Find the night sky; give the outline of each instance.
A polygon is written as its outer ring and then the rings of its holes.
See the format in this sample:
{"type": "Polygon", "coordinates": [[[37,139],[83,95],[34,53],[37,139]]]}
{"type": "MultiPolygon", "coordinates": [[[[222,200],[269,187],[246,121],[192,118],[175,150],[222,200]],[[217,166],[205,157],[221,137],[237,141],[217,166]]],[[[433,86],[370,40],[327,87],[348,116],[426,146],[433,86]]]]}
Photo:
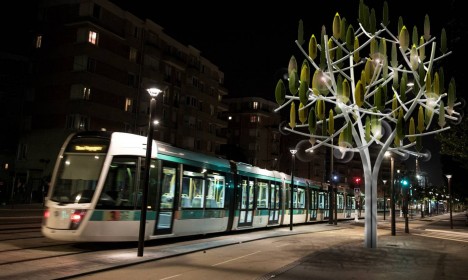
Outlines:
{"type": "MultiPolygon", "coordinates": [[[[260,96],[274,101],[274,89],[282,69],[287,68],[290,57],[294,54],[300,63],[304,58],[295,44],[297,37],[298,22],[301,18],[304,23],[304,36],[307,41],[313,33],[318,38],[323,24],[327,29],[327,33],[331,35],[331,25],[336,11],[357,29],[358,5],[360,0],[331,0],[309,1],[306,7],[286,2],[280,5],[254,6],[227,1],[218,6],[200,6],[200,2],[190,2],[186,4],[176,1],[166,1],[161,8],[151,8],[150,6],[158,5],[149,1],[141,1],[115,0],[114,3],[142,18],[149,18],[164,28],[165,32],[186,45],[192,45],[201,51],[202,55],[219,67],[225,74],[225,83],[230,97],[251,96],[260,96]]],[[[449,31],[454,25],[457,30],[463,29],[460,25],[467,26],[461,14],[460,1],[448,0],[435,6],[424,5],[408,6],[409,3],[422,1],[393,0],[389,2],[389,14],[392,31],[397,29],[398,16],[402,16],[405,24],[411,32],[413,27],[417,24],[419,35],[423,33],[424,15],[429,14],[431,21],[431,34],[440,38],[440,31],[443,26],[449,31]]],[[[367,1],[363,2],[375,9],[378,20],[382,18],[382,1],[367,1]]],[[[466,30],[463,39],[466,43],[466,30]]],[[[460,39],[456,44],[460,46],[460,39]]]]}
{"type": "MultiPolygon", "coordinates": [[[[199,2],[182,3],[174,1],[165,4],[160,8],[150,8],[150,2],[138,3],[127,1],[111,1],[142,18],[149,18],[164,28],[166,33],[183,43],[192,45],[201,51],[202,55],[219,67],[225,74],[225,85],[229,92],[229,97],[257,96],[274,101],[274,88],[279,77],[286,67],[293,54],[300,64],[304,58],[295,44],[297,37],[298,22],[301,18],[304,23],[304,37],[307,42],[312,33],[318,38],[323,24],[327,28],[327,33],[331,35],[331,25],[336,11],[356,28],[357,24],[359,0],[322,0],[318,1],[309,1],[306,6],[294,5],[290,1],[279,5],[271,5],[261,7],[224,2],[219,6],[200,6],[199,2]]],[[[461,1],[451,0],[440,2],[432,6],[428,2],[400,0],[390,0],[389,5],[390,30],[395,33],[400,15],[411,34],[414,24],[418,29],[419,37],[423,34],[424,17],[428,13],[431,23],[431,34],[439,39],[442,27],[446,29],[449,42],[447,47],[454,52],[444,60],[444,69],[450,73],[444,77],[455,77],[456,81],[466,80],[466,71],[460,64],[461,60],[467,62],[463,47],[467,45],[467,36],[466,15],[462,14],[461,1]]],[[[438,143],[430,137],[423,138],[424,147],[430,147],[432,155],[430,162],[421,162],[421,169],[431,174],[431,182],[436,185],[444,185],[444,179],[438,153],[438,143]]],[[[365,4],[375,9],[378,22],[382,19],[382,1],[376,0],[372,1],[366,0],[365,4]]],[[[410,169],[414,169],[414,157],[405,161],[410,169]]],[[[457,93],[464,92],[464,86],[460,82],[457,86],[457,93]]]]}

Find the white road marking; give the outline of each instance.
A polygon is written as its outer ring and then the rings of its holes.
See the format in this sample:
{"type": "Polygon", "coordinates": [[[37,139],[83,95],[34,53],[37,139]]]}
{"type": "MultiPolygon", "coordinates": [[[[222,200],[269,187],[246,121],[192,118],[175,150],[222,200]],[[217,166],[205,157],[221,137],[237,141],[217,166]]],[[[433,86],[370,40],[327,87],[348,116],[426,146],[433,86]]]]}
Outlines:
{"type": "Polygon", "coordinates": [[[242,256],[232,259],[222,262],[215,264],[211,265],[213,266],[216,266],[226,263],[236,260],[250,256],[261,252],[262,251],[255,251],[257,252],[253,252],[253,253],[242,256]]]}

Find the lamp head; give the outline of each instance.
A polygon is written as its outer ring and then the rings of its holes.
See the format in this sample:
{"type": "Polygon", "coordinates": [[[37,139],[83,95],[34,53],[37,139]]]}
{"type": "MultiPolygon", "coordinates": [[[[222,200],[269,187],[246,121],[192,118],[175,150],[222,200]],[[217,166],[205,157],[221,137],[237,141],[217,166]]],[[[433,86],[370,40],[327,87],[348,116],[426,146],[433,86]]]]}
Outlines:
{"type": "Polygon", "coordinates": [[[453,175],[449,174],[444,175],[448,178],[446,179],[450,179],[453,177],[451,176],[453,175]]]}
{"type": "Polygon", "coordinates": [[[152,98],[154,98],[158,96],[158,94],[162,92],[163,91],[158,88],[152,87],[154,88],[148,88],[147,90],[149,94],[152,98]]]}
{"type": "Polygon", "coordinates": [[[290,149],[291,154],[294,155],[297,153],[297,149],[290,149]]]}

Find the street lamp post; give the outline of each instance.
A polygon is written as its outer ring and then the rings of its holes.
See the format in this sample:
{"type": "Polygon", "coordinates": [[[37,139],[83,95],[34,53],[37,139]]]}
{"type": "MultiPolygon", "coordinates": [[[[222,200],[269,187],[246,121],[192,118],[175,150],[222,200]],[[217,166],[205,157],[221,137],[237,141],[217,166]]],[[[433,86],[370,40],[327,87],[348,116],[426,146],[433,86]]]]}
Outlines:
{"type": "Polygon", "coordinates": [[[156,101],[155,99],[161,90],[157,88],[149,88],[147,90],[151,98],[150,101],[149,119],[148,124],[148,129],[146,151],[145,171],[144,182],[144,186],[142,194],[141,211],[139,233],[138,247],[138,251],[137,256],[142,258],[144,249],[145,235],[146,216],[147,210],[147,201],[149,185],[150,169],[151,157],[152,153],[153,135],[154,128],[152,119],[156,105],[156,101]]]}
{"type": "Polygon", "coordinates": [[[333,195],[333,199],[334,215],[333,224],[336,225],[337,225],[337,215],[338,207],[337,198],[338,200],[337,193],[337,184],[336,184],[338,180],[338,176],[337,175],[333,175],[332,179],[333,195]]]}
{"type": "Polygon", "coordinates": [[[391,235],[394,236],[396,235],[396,229],[395,210],[395,198],[394,179],[394,159],[389,152],[386,152],[386,156],[390,158],[391,162],[391,166],[390,175],[391,176],[390,181],[391,192],[390,197],[391,215],[391,235]]]}
{"type": "Polygon", "coordinates": [[[448,181],[449,201],[449,205],[450,221],[450,228],[453,229],[452,209],[452,199],[451,184],[451,180],[452,176],[453,175],[449,174],[444,175],[447,177],[448,181]]]}
{"type": "Polygon", "coordinates": [[[385,197],[386,191],[386,186],[387,180],[383,179],[385,180],[382,180],[384,184],[383,193],[383,207],[384,211],[383,216],[383,220],[387,219],[386,218],[386,195],[385,197]]]}
{"type": "Polygon", "coordinates": [[[292,153],[291,170],[291,175],[290,194],[290,231],[294,230],[293,229],[293,200],[294,190],[293,192],[294,186],[294,178],[295,160],[295,155],[297,152],[297,150],[295,149],[290,149],[291,155],[292,153]]]}

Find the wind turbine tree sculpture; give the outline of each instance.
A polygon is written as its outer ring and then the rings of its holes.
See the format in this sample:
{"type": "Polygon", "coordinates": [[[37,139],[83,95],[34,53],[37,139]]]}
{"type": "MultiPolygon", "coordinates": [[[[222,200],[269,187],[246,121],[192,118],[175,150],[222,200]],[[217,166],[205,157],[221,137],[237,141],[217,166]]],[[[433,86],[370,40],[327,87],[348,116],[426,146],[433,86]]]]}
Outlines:
{"type": "Polygon", "coordinates": [[[365,179],[365,246],[369,248],[377,248],[377,178],[384,155],[387,150],[404,157],[410,155],[421,157],[430,157],[430,153],[422,150],[421,137],[450,129],[446,120],[456,124],[460,122],[461,116],[454,108],[461,103],[456,101],[456,86],[453,77],[445,88],[443,67],[436,68],[438,61],[451,53],[447,49],[445,29],[441,29],[440,44],[430,34],[430,23],[428,14],[424,19],[424,34],[419,37],[417,27],[413,27],[412,36],[400,16],[398,24],[398,32],[395,36],[389,28],[388,4],[384,1],[382,21],[377,28],[375,9],[371,9],[361,0],[359,4],[359,22],[354,26],[336,12],[332,22],[332,34],[330,38],[323,26],[318,43],[315,35],[311,35],[307,48],[304,49],[303,21],[299,21],[298,38],[295,43],[305,57],[300,68],[294,55],[290,59],[288,67],[288,80],[278,79],[275,91],[275,99],[279,106],[276,111],[289,107],[290,111],[289,123],[283,122],[279,130],[286,134],[293,133],[306,137],[312,145],[304,151],[309,151],[324,146],[331,147],[336,158],[351,158],[355,152],[360,153],[365,179]],[[377,147],[378,155],[372,160],[369,150],[370,146],[377,147]],[[297,116],[300,123],[296,122],[297,116]]]}

